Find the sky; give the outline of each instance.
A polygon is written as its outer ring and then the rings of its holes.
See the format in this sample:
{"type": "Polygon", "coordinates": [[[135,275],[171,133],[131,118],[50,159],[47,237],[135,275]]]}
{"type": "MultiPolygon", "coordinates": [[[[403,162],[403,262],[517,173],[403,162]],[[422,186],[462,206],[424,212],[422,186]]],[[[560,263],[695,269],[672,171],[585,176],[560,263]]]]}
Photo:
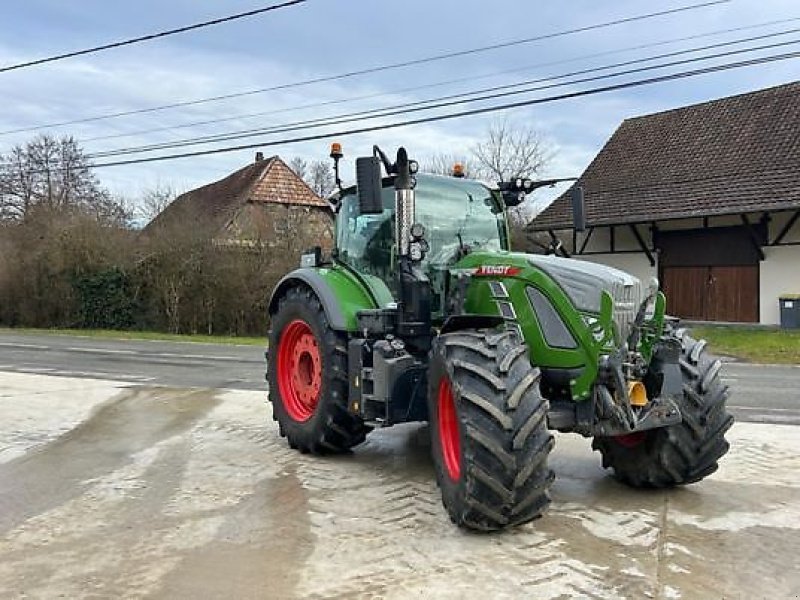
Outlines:
{"type": "MultiPolygon", "coordinates": [[[[49,124],[280,85],[572,29],[690,4],[699,0],[645,2],[630,0],[568,0],[556,3],[525,0],[407,0],[403,3],[368,0],[308,0],[305,4],[185,34],[0,74],[0,132],[24,128],[32,130],[0,135],[0,154],[42,132],[75,136],[87,153],[305,120],[413,102],[439,96],[572,72],[699,46],[794,29],[799,31],[749,45],[800,40],[800,4],[795,0],[737,0],[671,15],[398,69],[203,104],[53,128],[49,124]],[[625,49],[689,36],[703,37],[649,48],[625,49]],[[465,78],[472,80],[412,91],[406,89],[465,78]],[[230,121],[200,126],[179,126],[221,117],[230,121]],[[723,34],[705,35],[738,26],[751,29],[723,34]],[[789,19],[796,21],[755,27],[763,23],[789,19]],[[254,112],[271,114],[241,117],[254,112]],[[337,101],[326,106],[304,106],[337,101]]],[[[345,178],[351,178],[355,156],[369,154],[374,143],[390,151],[403,144],[412,156],[421,159],[436,153],[463,154],[484,136],[492,122],[505,117],[512,127],[536,128],[554,155],[542,177],[578,176],[624,119],[799,80],[800,58],[775,63],[471,117],[340,138],[347,157],[342,167],[345,178]]],[[[271,0],[139,0],[131,2],[40,0],[5,0],[0,11],[0,66],[93,46],[265,6],[271,0]]],[[[96,174],[110,191],[133,202],[158,185],[185,191],[220,178],[252,161],[256,149],[176,160],[97,169],[96,174]]],[[[264,148],[264,154],[327,160],[330,139],[264,148]]],[[[508,98],[512,101],[592,87],[586,83],[508,98]]],[[[539,191],[537,201],[545,203],[559,192],[559,188],[539,191]]],[[[798,45],[751,54],[747,57],[800,49],[798,45]]],[[[403,115],[370,121],[363,125],[404,120],[403,115]]],[[[734,59],[717,59],[696,65],[704,66],[734,59]]],[[[675,67],[654,72],[658,75],[683,68],[675,67]]],[[[242,142],[274,139],[263,135],[242,142]]],[[[486,101],[461,108],[486,106],[486,101]]]]}

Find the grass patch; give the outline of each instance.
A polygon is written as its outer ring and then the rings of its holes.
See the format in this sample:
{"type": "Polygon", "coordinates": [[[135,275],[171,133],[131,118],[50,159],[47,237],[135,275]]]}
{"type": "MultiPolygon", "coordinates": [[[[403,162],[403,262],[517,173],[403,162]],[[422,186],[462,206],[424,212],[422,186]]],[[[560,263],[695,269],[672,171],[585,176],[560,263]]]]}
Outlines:
{"type": "Polygon", "coordinates": [[[195,335],[175,334],[145,331],[94,330],[88,329],[46,329],[24,328],[0,328],[0,333],[29,334],[44,334],[78,336],[99,339],[134,340],[145,340],[202,343],[236,345],[266,346],[266,337],[250,337],[195,335]]]}
{"type": "Polygon", "coordinates": [[[736,357],[751,362],[757,363],[800,364],[800,330],[788,330],[719,326],[700,326],[691,328],[695,338],[704,338],[708,341],[711,352],[736,357]]]}

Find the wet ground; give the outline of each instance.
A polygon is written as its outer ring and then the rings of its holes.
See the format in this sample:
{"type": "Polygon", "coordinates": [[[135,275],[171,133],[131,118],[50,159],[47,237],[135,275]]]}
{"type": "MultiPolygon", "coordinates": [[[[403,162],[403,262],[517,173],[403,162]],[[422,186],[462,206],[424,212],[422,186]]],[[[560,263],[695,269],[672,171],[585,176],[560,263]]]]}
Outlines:
{"type": "Polygon", "coordinates": [[[0,597],[46,598],[300,598],[468,598],[483,595],[493,598],[793,598],[800,594],[800,429],[788,425],[736,424],[729,434],[733,446],[718,472],[700,484],[667,492],[642,492],[624,488],[603,472],[586,439],[560,435],[551,463],[557,473],[551,510],[541,520],[508,533],[483,535],[460,532],[448,522],[435,487],[425,427],[409,425],[374,433],[352,455],[324,458],[305,456],[289,450],[269,416],[262,392],[130,386],[119,382],[0,372],[0,597]]]}

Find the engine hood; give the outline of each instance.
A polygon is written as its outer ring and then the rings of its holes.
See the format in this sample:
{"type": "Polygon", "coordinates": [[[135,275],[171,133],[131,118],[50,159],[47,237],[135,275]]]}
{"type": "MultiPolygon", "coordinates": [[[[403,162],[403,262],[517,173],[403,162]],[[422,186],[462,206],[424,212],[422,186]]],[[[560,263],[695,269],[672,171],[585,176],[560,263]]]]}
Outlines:
{"type": "Polygon", "coordinates": [[[582,312],[596,314],[600,313],[601,292],[606,291],[614,301],[614,322],[620,342],[627,339],[640,308],[657,289],[657,282],[653,290],[650,285],[644,285],[642,281],[628,273],[612,267],[589,262],[552,256],[536,255],[527,255],[528,262],[548,275],[560,286],[569,297],[576,309],[582,312]]]}
{"type": "Polygon", "coordinates": [[[528,255],[527,260],[534,266],[545,272],[561,286],[570,298],[577,309],[584,312],[598,313],[600,309],[600,291],[607,291],[617,303],[633,303],[629,308],[637,309],[643,300],[646,292],[642,283],[639,279],[625,272],[612,267],[589,262],[552,256],[538,255],[528,255]]]}
{"type": "Polygon", "coordinates": [[[595,263],[553,256],[500,251],[496,252],[479,251],[471,254],[460,261],[456,267],[472,271],[481,276],[505,277],[529,266],[545,276],[562,290],[575,310],[582,315],[585,323],[590,326],[594,317],[600,315],[603,291],[607,292],[613,301],[613,318],[617,343],[623,343],[628,339],[633,324],[643,304],[656,294],[658,284],[656,279],[646,284],[636,277],[622,270],[595,263]]]}

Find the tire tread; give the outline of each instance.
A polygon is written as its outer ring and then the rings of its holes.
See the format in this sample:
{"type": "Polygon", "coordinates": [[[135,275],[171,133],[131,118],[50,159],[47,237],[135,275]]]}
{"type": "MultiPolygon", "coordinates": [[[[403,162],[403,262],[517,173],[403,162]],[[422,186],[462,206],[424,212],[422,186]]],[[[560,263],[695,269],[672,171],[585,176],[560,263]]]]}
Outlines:
{"type": "MultiPolygon", "coordinates": [[[[277,385],[276,360],[269,360],[267,374],[270,390],[269,399],[273,406],[273,419],[278,421],[280,435],[287,438],[289,446],[304,453],[322,454],[343,452],[363,442],[370,429],[357,416],[350,413],[347,408],[347,335],[334,331],[330,326],[322,306],[312,289],[304,286],[296,286],[288,289],[279,302],[277,311],[272,317],[272,323],[280,323],[286,314],[295,314],[299,309],[311,314],[310,318],[322,333],[320,349],[323,354],[323,364],[330,364],[330,373],[323,373],[325,397],[321,398],[315,415],[305,423],[297,423],[290,418],[282,407],[277,385]]],[[[278,348],[278,333],[273,328],[270,332],[270,348],[278,348]]]]}
{"type": "MultiPolygon", "coordinates": [[[[481,531],[492,531],[528,522],[542,515],[550,501],[549,489],[554,477],[547,464],[547,458],[554,444],[554,438],[547,429],[546,418],[548,403],[539,391],[540,371],[530,364],[526,347],[513,331],[481,329],[446,333],[435,340],[430,361],[440,361],[453,387],[458,415],[463,431],[463,481],[456,487],[450,482],[436,450],[437,442],[433,444],[438,483],[442,489],[443,502],[453,522],[460,526],[481,531]]],[[[434,419],[437,381],[429,381],[429,412],[434,419]]],[[[438,435],[435,423],[430,427],[434,436],[438,435]]]]}

